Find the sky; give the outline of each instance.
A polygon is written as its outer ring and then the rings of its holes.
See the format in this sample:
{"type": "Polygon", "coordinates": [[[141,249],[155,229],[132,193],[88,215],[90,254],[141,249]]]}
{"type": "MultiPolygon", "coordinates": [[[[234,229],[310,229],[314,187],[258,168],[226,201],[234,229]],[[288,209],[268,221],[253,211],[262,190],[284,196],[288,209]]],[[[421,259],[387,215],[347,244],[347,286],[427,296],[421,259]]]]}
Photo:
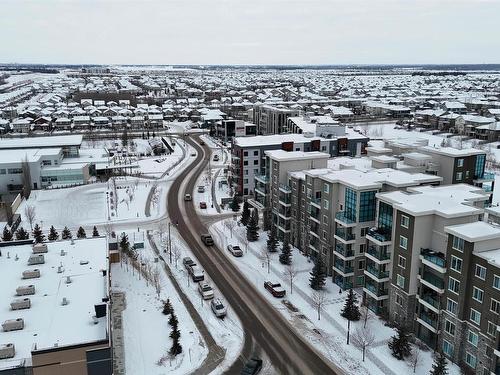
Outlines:
{"type": "Polygon", "coordinates": [[[431,64],[500,63],[500,0],[192,0],[0,0],[0,63],[126,64],[205,65],[230,64],[256,65],[279,64],[431,64]]]}

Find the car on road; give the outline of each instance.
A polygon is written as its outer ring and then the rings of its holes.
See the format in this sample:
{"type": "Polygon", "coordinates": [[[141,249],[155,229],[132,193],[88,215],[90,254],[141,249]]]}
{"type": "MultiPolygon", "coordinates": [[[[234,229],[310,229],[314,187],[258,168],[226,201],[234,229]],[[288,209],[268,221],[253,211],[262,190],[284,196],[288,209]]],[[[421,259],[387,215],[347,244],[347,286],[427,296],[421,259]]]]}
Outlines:
{"type": "Polygon", "coordinates": [[[188,268],[195,265],[197,264],[189,257],[184,257],[182,261],[185,268],[188,268]]]}
{"type": "Polygon", "coordinates": [[[201,185],[197,187],[199,188],[197,189],[198,193],[204,193],[205,191],[205,187],[201,185]]]}
{"type": "Polygon", "coordinates": [[[191,201],[192,199],[192,198],[191,194],[185,194],[184,199],[184,201],[191,201]]]}
{"type": "Polygon", "coordinates": [[[211,300],[211,308],[214,313],[217,316],[215,317],[221,318],[225,317],[227,313],[227,310],[222,301],[220,298],[216,298],[211,300]]]}
{"type": "Polygon", "coordinates": [[[200,202],[199,207],[200,205],[200,209],[207,209],[207,205],[206,202],[202,202],[204,201],[200,202]]]}
{"type": "Polygon", "coordinates": [[[198,290],[204,300],[213,299],[214,297],[214,292],[212,287],[206,282],[200,282],[198,285],[198,290]]]}
{"type": "Polygon", "coordinates": [[[197,153],[193,152],[190,154],[192,157],[196,157],[196,154],[197,153]]]}
{"type": "Polygon", "coordinates": [[[202,234],[201,237],[202,242],[207,246],[211,246],[215,244],[214,243],[212,236],[209,234],[202,234]]]}
{"type": "Polygon", "coordinates": [[[202,139],[200,142],[201,147],[202,146],[206,145],[205,144],[205,143],[202,139]]]}
{"type": "Polygon", "coordinates": [[[218,155],[214,155],[213,160],[215,161],[219,161],[219,156],[218,155]]]}
{"type": "Polygon", "coordinates": [[[189,267],[188,266],[188,271],[191,276],[193,281],[196,282],[203,281],[204,279],[204,272],[202,268],[196,265],[194,265],[189,267]]]}
{"type": "Polygon", "coordinates": [[[227,248],[230,253],[234,256],[236,257],[240,257],[243,256],[243,253],[241,249],[238,245],[228,245],[227,248]]]}
{"type": "Polygon", "coordinates": [[[266,281],[264,284],[265,289],[266,289],[275,297],[280,298],[285,296],[286,292],[284,288],[282,287],[280,283],[274,283],[270,281],[266,281]]]}
{"type": "Polygon", "coordinates": [[[255,375],[259,373],[261,371],[263,362],[262,359],[255,357],[249,359],[243,368],[240,374],[243,375],[255,375]]]}

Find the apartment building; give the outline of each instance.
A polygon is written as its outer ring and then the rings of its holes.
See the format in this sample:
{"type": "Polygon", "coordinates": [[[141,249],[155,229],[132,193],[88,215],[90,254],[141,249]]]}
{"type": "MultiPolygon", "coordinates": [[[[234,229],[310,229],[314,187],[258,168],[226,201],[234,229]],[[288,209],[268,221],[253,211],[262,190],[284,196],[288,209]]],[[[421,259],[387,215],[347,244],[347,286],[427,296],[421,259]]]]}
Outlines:
{"type": "Polygon", "coordinates": [[[257,127],[257,133],[261,135],[265,135],[280,134],[288,132],[287,129],[287,118],[294,116],[299,116],[302,112],[298,109],[294,109],[281,106],[281,107],[263,104],[259,104],[253,106],[253,122],[257,127]]]}

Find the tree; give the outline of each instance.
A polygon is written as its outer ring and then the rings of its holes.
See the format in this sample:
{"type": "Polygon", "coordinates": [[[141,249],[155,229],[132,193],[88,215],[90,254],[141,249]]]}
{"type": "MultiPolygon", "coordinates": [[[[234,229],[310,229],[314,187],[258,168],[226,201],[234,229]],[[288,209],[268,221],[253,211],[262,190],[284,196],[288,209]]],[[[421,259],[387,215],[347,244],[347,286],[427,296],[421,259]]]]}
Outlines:
{"type": "Polygon", "coordinates": [[[168,323],[172,328],[172,330],[169,336],[172,338],[173,342],[169,352],[172,356],[175,356],[181,353],[182,353],[182,347],[179,341],[181,335],[179,330],[178,327],[178,322],[177,317],[176,317],[174,312],[172,310],[171,316],[168,323]]]}
{"type": "Polygon", "coordinates": [[[393,336],[388,343],[388,345],[391,350],[393,356],[399,360],[402,360],[407,357],[411,354],[411,347],[409,341],[410,336],[406,328],[403,324],[397,325],[397,335],[393,336]]]}
{"type": "Polygon", "coordinates": [[[284,271],[283,272],[284,278],[285,276],[288,280],[290,284],[290,292],[292,295],[293,291],[293,286],[294,278],[297,276],[298,272],[295,267],[291,264],[290,264],[286,266],[284,271]]]}
{"type": "Polygon", "coordinates": [[[258,240],[259,236],[258,229],[259,231],[258,220],[258,213],[256,209],[252,210],[252,214],[247,226],[247,229],[246,236],[249,242],[254,242],[258,240]]]}
{"type": "Polygon", "coordinates": [[[48,237],[49,242],[50,241],[54,241],[58,240],[59,236],[59,235],[54,226],[51,226],[48,237]]]}
{"type": "Polygon", "coordinates": [[[323,308],[326,303],[326,296],[324,292],[324,291],[319,290],[321,291],[315,291],[312,296],[312,302],[313,306],[317,309],[318,316],[318,320],[320,320],[321,314],[321,312],[323,308]]]}
{"type": "Polygon", "coordinates": [[[80,226],[77,232],[77,238],[81,239],[82,238],[86,238],[86,233],[83,227],[81,226],[80,226]]]}
{"type": "Polygon", "coordinates": [[[13,238],[12,232],[6,227],[8,226],[4,226],[2,237],[2,240],[5,241],[11,241],[13,238]]]}
{"type": "Polygon", "coordinates": [[[432,364],[432,368],[430,372],[430,375],[448,375],[447,362],[446,358],[442,352],[440,352],[434,355],[434,363],[432,364]]]}
{"type": "Polygon", "coordinates": [[[240,209],[240,205],[239,200],[236,194],[234,194],[230,204],[230,207],[233,212],[238,212],[240,209]]]}
{"type": "Polygon", "coordinates": [[[366,349],[373,344],[375,340],[375,336],[370,328],[371,327],[362,327],[364,328],[359,328],[354,332],[352,340],[354,345],[362,351],[362,359],[364,363],[365,357],[366,349]]]}
{"type": "Polygon", "coordinates": [[[374,318],[374,314],[372,312],[368,307],[369,306],[363,305],[365,306],[361,306],[360,310],[361,318],[362,319],[364,323],[363,327],[366,327],[368,322],[374,318]]]}
{"type": "Polygon", "coordinates": [[[172,313],[173,311],[173,309],[170,301],[168,297],[164,304],[162,312],[164,315],[168,315],[172,313]]]}
{"type": "Polygon", "coordinates": [[[160,298],[161,291],[162,289],[160,272],[157,265],[157,267],[149,271],[148,272],[149,277],[151,278],[151,282],[154,287],[157,294],[157,297],[160,298]]]}
{"type": "Polygon", "coordinates": [[[15,233],[16,240],[24,240],[29,238],[29,233],[22,227],[20,227],[15,233]]]}
{"type": "Polygon", "coordinates": [[[126,148],[128,144],[128,133],[126,127],[123,131],[121,138],[121,142],[123,147],[126,148]]]}
{"type": "Polygon", "coordinates": [[[99,233],[96,226],[94,226],[93,229],[92,237],[98,237],[99,235],[99,233]]]}
{"type": "Polygon", "coordinates": [[[42,230],[38,224],[36,224],[33,230],[32,234],[34,239],[35,239],[35,243],[41,243],[45,240],[45,236],[43,235],[42,230]]]}
{"type": "Polygon", "coordinates": [[[420,363],[421,359],[421,353],[419,348],[417,347],[413,349],[408,359],[408,361],[410,365],[413,369],[413,373],[416,373],[416,370],[420,363]]]}
{"type": "Polygon", "coordinates": [[[360,313],[358,305],[358,301],[356,296],[354,293],[352,288],[351,288],[348,293],[343,310],[341,312],[341,316],[351,321],[356,321],[360,320],[360,313]]]}
{"type": "Polygon", "coordinates": [[[267,272],[270,273],[270,269],[271,253],[270,253],[266,250],[268,249],[262,248],[260,254],[259,253],[259,258],[263,263],[263,267],[265,263],[267,266],[267,272]]]}
{"type": "Polygon", "coordinates": [[[282,250],[281,248],[281,253],[279,256],[279,262],[282,264],[286,265],[290,265],[292,260],[291,259],[292,256],[291,249],[289,242],[286,240],[283,243],[282,250]]]}
{"type": "Polygon", "coordinates": [[[250,219],[251,214],[248,201],[245,200],[243,204],[242,214],[241,217],[240,222],[246,227],[250,219]]]}
{"type": "Polygon", "coordinates": [[[267,246],[267,250],[270,252],[276,252],[277,250],[278,244],[279,242],[277,238],[276,227],[273,225],[268,233],[267,246]]]}
{"type": "Polygon", "coordinates": [[[310,273],[311,277],[309,278],[311,288],[315,290],[321,290],[325,284],[326,279],[326,275],[325,268],[321,255],[320,257],[319,255],[312,270],[310,273]]]}
{"type": "Polygon", "coordinates": [[[62,232],[61,238],[64,240],[67,240],[72,238],[72,234],[70,230],[65,226],[62,232]]]}
{"type": "Polygon", "coordinates": [[[35,221],[36,215],[36,211],[35,206],[30,205],[26,205],[24,212],[26,219],[29,223],[31,228],[31,231],[33,231],[33,224],[35,221]]]}
{"type": "Polygon", "coordinates": [[[128,255],[130,248],[130,244],[128,238],[128,236],[124,233],[122,233],[119,245],[123,253],[127,254],[128,255]]]}

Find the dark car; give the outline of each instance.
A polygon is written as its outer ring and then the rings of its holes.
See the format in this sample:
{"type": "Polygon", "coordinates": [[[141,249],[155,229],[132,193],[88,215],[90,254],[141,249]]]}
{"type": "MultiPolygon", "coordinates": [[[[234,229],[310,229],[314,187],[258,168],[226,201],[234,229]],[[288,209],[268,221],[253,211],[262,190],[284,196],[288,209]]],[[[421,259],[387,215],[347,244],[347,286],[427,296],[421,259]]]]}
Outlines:
{"type": "Polygon", "coordinates": [[[196,265],[194,261],[189,257],[184,257],[182,261],[185,268],[188,268],[193,266],[196,265]]]}
{"type": "Polygon", "coordinates": [[[205,145],[205,142],[204,141],[200,141],[200,145],[203,146],[205,145]]]}
{"type": "Polygon", "coordinates": [[[201,239],[206,246],[210,246],[214,245],[214,242],[212,236],[209,234],[202,234],[201,237],[201,239]]]}
{"type": "Polygon", "coordinates": [[[207,205],[206,202],[201,202],[199,203],[200,209],[207,209],[207,205]]]}
{"type": "Polygon", "coordinates": [[[275,297],[280,298],[285,296],[286,292],[284,288],[278,283],[273,283],[270,281],[266,281],[264,284],[265,289],[266,289],[275,297]]]}
{"type": "Polygon", "coordinates": [[[240,374],[243,375],[254,375],[258,374],[261,370],[263,361],[259,358],[254,357],[250,359],[249,359],[243,368],[240,374]]]}

